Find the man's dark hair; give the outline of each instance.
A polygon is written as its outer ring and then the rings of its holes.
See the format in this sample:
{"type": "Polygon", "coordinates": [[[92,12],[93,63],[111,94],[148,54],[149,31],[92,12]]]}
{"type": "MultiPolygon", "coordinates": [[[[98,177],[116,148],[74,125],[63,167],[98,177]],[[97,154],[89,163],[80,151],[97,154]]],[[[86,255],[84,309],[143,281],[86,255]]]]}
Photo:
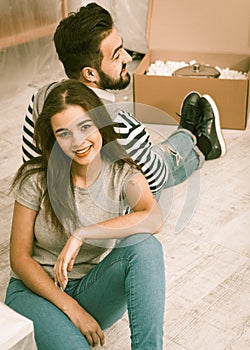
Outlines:
{"type": "Polygon", "coordinates": [[[79,79],[82,68],[87,67],[92,67],[96,69],[100,69],[103,56],[100,50],[100,45],[103,39],[109,35],[113,27],[113,21],[111,16],[108,11],[95,3],[91,3],[86,6],[81,7],[78,12],[71,13],[68,17],[62,20],[59,24],[54,35],[54,41],[57,53],[60,60],[63,64],[66,73],[69,78],[79,79]]]}

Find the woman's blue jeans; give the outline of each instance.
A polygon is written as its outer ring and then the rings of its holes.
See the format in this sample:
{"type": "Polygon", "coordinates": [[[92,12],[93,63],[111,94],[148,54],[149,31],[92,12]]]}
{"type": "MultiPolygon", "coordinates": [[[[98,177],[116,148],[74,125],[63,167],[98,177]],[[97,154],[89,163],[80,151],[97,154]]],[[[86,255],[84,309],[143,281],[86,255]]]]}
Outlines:
{"type": "MultiPolygon", "coordinates": [[[[161,350],[163,346],[163,328],[165,293],[165,277],[163,256],[161,244],[154,236],[147,234],[138,234],[122,240],[120,246],[114,249],[95,267],[82,279],[69,282],[65,292],[72,296],[86,310],[97,320],[103,330],[109,327],[122,317],[125,311],[128,310],[131,336],[132,350],[161,350]]],[[[64,313],[51,303],[30,291],[20,280],[12,278],[7,290],[6,303],[10,307],[33,321],[34,325],[36,342],[39,350],[82,350],[90,348],[85,338],[64,313]]]]}

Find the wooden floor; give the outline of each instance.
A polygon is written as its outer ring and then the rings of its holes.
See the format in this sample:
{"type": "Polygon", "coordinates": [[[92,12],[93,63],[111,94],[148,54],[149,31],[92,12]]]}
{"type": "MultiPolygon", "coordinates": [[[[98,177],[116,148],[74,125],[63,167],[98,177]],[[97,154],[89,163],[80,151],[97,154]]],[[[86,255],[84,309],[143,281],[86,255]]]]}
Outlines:
{"type": "MultiPolygon", "coordinates": [[[[250,127],[245,131],[223,130],[227,146],[227,154],[221,159],[206,162],[202,169],[187,181],[173,189],[164,192],[161,201],[166,218],[164,229],[158,236],[164,248],[166,272],[166,289],[167,289],[164,333],[164,350],[250,350],[250,179],[250,127]]],[[[21,139],[21,128],[26,107],[33,90],[32,86],[27,85],[18,93],[2,100],[0,106],[1,123],[0,144],[1,149],[0,170],[0,221],[1,225],[0,244],[0,301],[4,300],[9,271],[8,256],[8,243],[13,202],[11,197],[7,194],[9,182],[17,168],[21,163],[20,149],[21,139]]],[[[129,350],[130,344],[127,314],[119,322],[106,332],[106,344],[103,349],[116,350],[129,350]]],[[[173,131],[173,126],[148,125],[154,142],[173,131]]],[[[123,92],[122,100],[126,94],[131,98],[131,89],[123,92]]],[[[47,76],[47,82],[51,81],[51,76],[47,76]]]]}

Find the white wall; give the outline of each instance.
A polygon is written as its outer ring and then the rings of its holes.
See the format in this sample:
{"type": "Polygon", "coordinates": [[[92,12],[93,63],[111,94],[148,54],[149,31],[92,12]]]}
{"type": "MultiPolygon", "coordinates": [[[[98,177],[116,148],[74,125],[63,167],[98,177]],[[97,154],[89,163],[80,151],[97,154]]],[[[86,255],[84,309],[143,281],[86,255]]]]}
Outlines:
{"type": "MultiPolygon", "coordinates": [[[[111,5],[112,0],[82,0],[80,1],[82,5],[80,6],[86,6],[88,3],[95,2],[101,6],[105,8],[110,11],[111,5]]],[[[71,0],[69,0],[71,1],[73,1],[71,0]]],[[[73,0],[74,1],[76,0],[73,0]]]]}
{"type": "Polygon", "coordinates": [[[125,48],[132,51],[136,51],[142,53],[147,53],[146,36],[146,26],[147,14],[148,0],[68,0],[68,6],[69,12],[77,10],[81,6],[85,6],[89,3],[94,2],[107,9],[111,14],[113,18],[116,27],[123,38],[125,48]]]}

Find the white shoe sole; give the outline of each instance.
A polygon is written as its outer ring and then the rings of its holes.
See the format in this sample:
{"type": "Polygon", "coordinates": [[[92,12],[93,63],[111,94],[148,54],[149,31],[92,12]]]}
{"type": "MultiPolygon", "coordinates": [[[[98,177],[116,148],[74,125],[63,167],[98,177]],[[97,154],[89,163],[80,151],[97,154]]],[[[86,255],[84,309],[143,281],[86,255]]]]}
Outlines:
{"type": "Polygon", "coordinates": [[[224,156],[226,152],[226,147],[224,139],[222,133],[220,125],[220,118],[218,109],[214,101],[211,96],[210,96],[206,94],[201,97],[205,98],[208,101],[212,108],[215,118],[215,126],[217,135],[220,145],[221,149],[221,153],[220,157],[224,156]]]}

